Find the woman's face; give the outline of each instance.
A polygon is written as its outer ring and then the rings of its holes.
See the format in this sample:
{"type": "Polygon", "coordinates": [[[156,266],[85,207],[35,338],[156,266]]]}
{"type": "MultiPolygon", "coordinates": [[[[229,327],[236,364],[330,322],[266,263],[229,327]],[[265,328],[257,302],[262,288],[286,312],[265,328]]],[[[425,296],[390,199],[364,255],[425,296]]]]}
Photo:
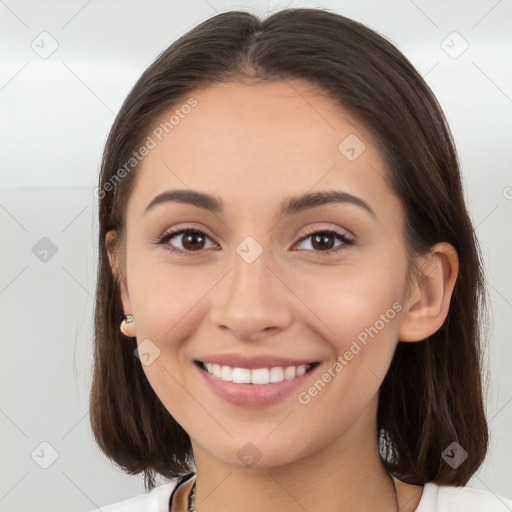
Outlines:
{"type": "Polygon", "coordinates": [[[156,123],[127,206],[127,289],[123,291],[124,312],[132,314],[143,370],[160,401],[189,434],[195,448],[225,463],[266,467],[288,463],[326,448],[334,442],[347,445],[374,438],[378,390],[390,364],[398,338],[402,306],[408,295],[402,207],[385,180],[386,168],[369,133],[300,80],[260,85],[218,84],[190,95],[197,101],[175,106],[156,123]],[[212,196],[210,200],[162,201],[147,210],[149,204],[160,194],[175,190],[212,196]],[[197,361],[220,364],[221,378],[210,375],[197,361]],[[159,244],[155,241],[167,233],[187,229],[197,233],[177,234],[159,244]],[[340,193],[337,201],[316,195],[328,192],[340,193]],[[306,373],[301,369],[279,370],[314,363],[306,373]],[[158,128],[174,114],[172,128],[158,128]],[[243,383],[248,378],[256,382],[277,381],[266,384],[243,383]],[[235,383],[222,380],[235,377],[235,383]]]}

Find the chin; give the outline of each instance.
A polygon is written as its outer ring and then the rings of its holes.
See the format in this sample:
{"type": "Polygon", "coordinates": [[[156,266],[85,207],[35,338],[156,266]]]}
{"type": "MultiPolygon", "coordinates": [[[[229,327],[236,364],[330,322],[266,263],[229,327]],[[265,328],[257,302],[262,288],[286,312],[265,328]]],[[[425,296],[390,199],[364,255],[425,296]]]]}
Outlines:
{"type": "MultiPolygon", "coordinates": [[[[243,441],[239,438],[230,440],[229,444],[218,444],[210,447],[203,445],[203,448],[216,458],[225,464],[239,468],[245,468],[264,469],[282,466],[295,462],[306,456],[308,451],[304,442],[297,442],[279,437],[271,440],[265,433],[258,438],[253,437],[252,439],[248,436],[247,441],[243,441]],[[295,450],[300,446],[300,451],[295,450]]],[[[316,450],[312,447],[310,451],[313,452],[316,450]]]]}

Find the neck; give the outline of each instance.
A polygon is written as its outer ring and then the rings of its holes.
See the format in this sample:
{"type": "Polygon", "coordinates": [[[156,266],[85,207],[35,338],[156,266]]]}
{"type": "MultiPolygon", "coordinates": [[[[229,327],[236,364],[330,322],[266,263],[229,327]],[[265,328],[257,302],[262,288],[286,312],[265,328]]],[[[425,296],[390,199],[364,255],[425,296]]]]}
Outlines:
{"type": "Polygon", "coordinates": [[[196,471],[195,507],[199,512],[208,511],[238,512],[247,509],[247,503],[251,504],[251,510],[277,509],[281,512],[296,512],[300,510],[315,512],[330,510],[368,512],[372,511],[393,512],[397,510],[393,483],[379,456],[376,428],[376,399],[367,408],[350,428],[314,452],[298,460],[276,467],[240,467],[227,464],[215,458],[201,446],[192,441],[196,471]]]}

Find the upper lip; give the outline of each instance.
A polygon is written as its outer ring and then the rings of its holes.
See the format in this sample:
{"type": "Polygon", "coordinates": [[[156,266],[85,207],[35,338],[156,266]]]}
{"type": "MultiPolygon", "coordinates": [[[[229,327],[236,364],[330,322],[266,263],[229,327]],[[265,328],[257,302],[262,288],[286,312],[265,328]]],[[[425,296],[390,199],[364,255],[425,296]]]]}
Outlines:
{"type": "Polygon", "coordinates": [[[245,355],[233,353],[227,353],[225,354],[220,354],[208,355],[203,357],[199,357],[195,360],[205,363],[209,363],[241,368],[251,369],[275,367],[281,367],[298,366],[310,364],[317,362],[315,361],[304,359],[294,359],[286,357],[266,354],[250,355],[245,355]]]}

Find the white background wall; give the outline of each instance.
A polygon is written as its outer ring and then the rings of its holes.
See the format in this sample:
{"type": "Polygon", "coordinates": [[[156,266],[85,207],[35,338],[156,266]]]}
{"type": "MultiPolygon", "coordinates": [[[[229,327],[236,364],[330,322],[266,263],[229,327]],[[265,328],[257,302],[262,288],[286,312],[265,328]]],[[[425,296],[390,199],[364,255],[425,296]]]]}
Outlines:
{"type": "Polygon", "coordinates": [[[469,482],[471,486],[512,497],[512,379],[510,369],[512,357],[512,285],[511,262],[512,165],[512,3],[506,0],[433,2],[424,0],[309,2],[233,2],[217,0],[171,1],[5,1],[0,2],[0,128],[1,182],[0,199],[1,246],[0,303],[0,426],[1,432],[0,511],[86,511],[145,492],[142,477],[124,475],[104,457],[93,441],[88,414],[92,359],[92,327],[97,249],[97,213],[93,190],[96,185],[103,143],[120,105],[144,69],[176,38],[217,12],[241,9],[263,14],[280,8],[325,6],[364,23],[391,39],[409,58],[436,93],[454,133],[462,167],[467,202],[483,248],[488,274],[493,323],[489,338],[488,363],[491,373],[488,410],[492,439],[490,453],[480,472],[469,482]],[[45,264],[34,255],[33,248],[43,236],[51,240],[57,251],[45,264]],[[40,465],[52,462],[53,449],[58,458],[45,470],[40,465]],[[58,44],[51,56],[43,54],[58,44]]]}

